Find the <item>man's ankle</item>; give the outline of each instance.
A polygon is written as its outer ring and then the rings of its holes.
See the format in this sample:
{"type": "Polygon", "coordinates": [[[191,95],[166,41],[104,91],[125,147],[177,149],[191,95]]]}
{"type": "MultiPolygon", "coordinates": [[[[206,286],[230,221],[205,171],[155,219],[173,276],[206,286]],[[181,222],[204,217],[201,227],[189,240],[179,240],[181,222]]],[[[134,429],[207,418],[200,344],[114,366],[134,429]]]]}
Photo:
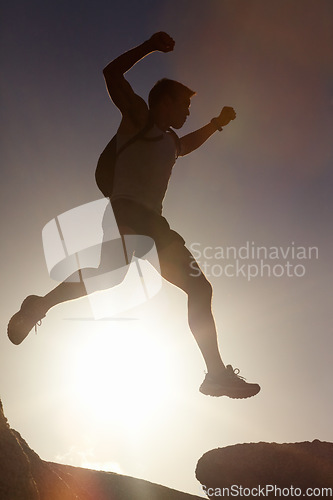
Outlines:
{"type": "Polygon", "coordinates": [[[222,364],[218,366],[210,367],[207,371],[209,377],[213,379],[216,379],[220,377],[225,375],[226,369],[225,365],[222,362],[222,364]]]}

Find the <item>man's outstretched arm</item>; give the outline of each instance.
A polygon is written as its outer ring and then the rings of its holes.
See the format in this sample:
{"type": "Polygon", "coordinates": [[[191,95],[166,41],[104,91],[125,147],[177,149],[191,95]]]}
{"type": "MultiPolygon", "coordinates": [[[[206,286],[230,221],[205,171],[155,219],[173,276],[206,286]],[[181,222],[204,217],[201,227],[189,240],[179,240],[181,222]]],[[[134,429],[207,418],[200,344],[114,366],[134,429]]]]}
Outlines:
{"type": "Polygon", "coordinates": [[[125,78],[124,74],[147,55],[155,51],[168,52],[173,50],[175,41],[164,32],[154,33],[154,35],[140,45],[124,53],[111,62],[104,68],[103,72],[110,97],[123,115],[122,126],[142,127],[146,122],[148,111],[147,105],[143,99],[134,92],[131,86],[125,78]]]}
{"type": "Polygon", "coordinates": [[[213,135],[217,130],[221,130],[223,126],[225,126],[232,120],[236,119],[236,113],[232,107],[224,107],[218,117],[211,119],[213,120],[201,128],[180,138],[180,142],[181,146],[180,156],[184,156],[190,153],[198,148],[207,141],[207,139],[213,135]]]}

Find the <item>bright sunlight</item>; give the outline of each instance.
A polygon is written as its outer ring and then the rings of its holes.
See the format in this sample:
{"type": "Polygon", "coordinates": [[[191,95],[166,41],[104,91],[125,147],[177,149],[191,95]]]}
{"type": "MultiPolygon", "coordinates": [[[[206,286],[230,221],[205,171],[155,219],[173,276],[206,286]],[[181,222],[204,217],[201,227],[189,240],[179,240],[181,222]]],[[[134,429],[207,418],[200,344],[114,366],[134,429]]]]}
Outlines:
{"type": "Polygon", "coordinates": [[[132,434],[132,440],[138,433],[147,431],[154,420],[158,419],[171,389],[170,380],[170,358],[167,351],[167,346],[158,345],[158,338],[150,333],[144,330],[141,321],[136,323],[133,329],[133,322],[120,321],[115,320],[116,325],[112,332],[105,324],[100,326],[97,333],[83,336],[79,345],[75,346],[75,354],[73,358],[72,371],[68,389],[71,393],[71,397],[82,410],[83,414],[97,425],[102,425],[112,420],[116,425],[125,429],[132,434]]]}

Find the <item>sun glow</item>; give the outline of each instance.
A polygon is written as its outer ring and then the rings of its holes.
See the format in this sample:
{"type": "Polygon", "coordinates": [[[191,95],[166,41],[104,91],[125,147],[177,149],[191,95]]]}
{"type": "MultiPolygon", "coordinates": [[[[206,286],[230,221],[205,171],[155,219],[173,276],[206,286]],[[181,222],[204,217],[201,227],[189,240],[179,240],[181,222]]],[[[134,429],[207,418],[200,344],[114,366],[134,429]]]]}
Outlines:
{"type": "Polygon", "coordinates": [[[94,426],[113,425],[131,435],[131,439],[148,429],[151,424],[162,412],[170,391],[170,368],[166,346],[161,346],[153,335],[143,330],[143,326],[136,323],[136,328],[129,328],[127,322],[117,322],[116,331],[111,332],[104,326],[96,334],[85,337],[75,351],[68,390],[76,407],[81,408],[83,414],[94,426]]]}

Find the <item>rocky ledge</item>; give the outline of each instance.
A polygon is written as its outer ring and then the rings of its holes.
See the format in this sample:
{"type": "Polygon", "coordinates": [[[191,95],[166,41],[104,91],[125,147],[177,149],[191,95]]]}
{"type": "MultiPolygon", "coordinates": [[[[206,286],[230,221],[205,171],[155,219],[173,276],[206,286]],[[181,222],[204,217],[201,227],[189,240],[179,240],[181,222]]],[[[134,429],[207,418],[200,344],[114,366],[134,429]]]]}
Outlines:
{"type": "Polygon", "coordinates": [[[203,490],[210,499],[225,496],[245,496],[252,498],[263,496],[279,497],[288,496],[307,496],[328,497],[333,496],[333,443],[316,440],[312,442],[289,443],[283,444],[261,442],[257,443],[240,444],[212,450],[204,454],[197,464],[196,477],[203,486],[203,490]]]}

